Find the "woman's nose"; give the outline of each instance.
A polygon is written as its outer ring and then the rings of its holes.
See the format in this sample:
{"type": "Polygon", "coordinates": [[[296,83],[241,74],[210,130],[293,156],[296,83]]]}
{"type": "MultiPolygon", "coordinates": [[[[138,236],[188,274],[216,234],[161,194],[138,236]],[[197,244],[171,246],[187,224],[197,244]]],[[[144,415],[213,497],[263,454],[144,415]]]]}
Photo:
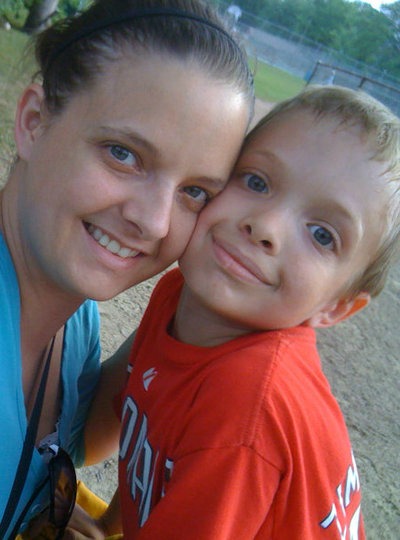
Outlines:
{"type": "Polygon", "coordinates": [[[132,223],[138,231],[143,239],[147,241],[155,241],[163,239],[169,234],[172,214],[174,210],[175,192],[175,187],[161,181],[159,182],[152,182],[135,190],[135,193],[125,203],[123,207],[123,217],[132,223]]]}

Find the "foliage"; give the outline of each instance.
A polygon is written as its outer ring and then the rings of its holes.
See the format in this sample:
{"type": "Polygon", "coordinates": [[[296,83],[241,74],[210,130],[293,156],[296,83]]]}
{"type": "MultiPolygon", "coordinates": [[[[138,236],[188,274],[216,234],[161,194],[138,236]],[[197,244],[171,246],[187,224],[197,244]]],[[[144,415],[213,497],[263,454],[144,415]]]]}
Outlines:
{"type": "Polygon", "coordinates": [[[90,2],[90,0],[60,0],[59,4],[58,11],[59,16],[64,17],[71,17],[79,11],[83,10],[90,2]]]}
{"type": "Polygon", "coordinates": [[[336,50],[343,54],[367,64],[372,65],[395,76],[400,77],[400,1],[383,6],[381,12],[375,9],[365,2],[344,0],[238,0],[236,3],[246,12],[251,12],[262,20],[266,19],[291,31],[336,50]]]}
{"type": "MultiPolygon", "coordinates": [[[[261,18],[272,22],[357,60],[376,67],[396,77],[400,77],[400,0],[383,6],[381,11],[376,10],[363,1],[334,0],[232,0],[245,12],[249,12],[261,18]]],[[[8,21],[14,28],[23,28],[25,22],[33,5],[47,0],[0,0],[0,22],[8,21]]],[[[57,12],[54,18],[70,16],[89,5],[90,0],[59,0],[57,12]]],[[[208,0],[219,7],[230,4],[225,0],[208,0]]]]}
{"type": "MultiPolygon", "coordinates": [[[[0,21],[7,21],[13,28],[22,29],[27,18],[30,10],[34,5],[44,1],[45,0],[0,0],[0,21]]],[[[59,18],[68,16],[72,16],[77,12],[85,8],[90,2],[90,0],[59,0],[57,9],[54,18],[59,18]]]]}
{"type": "Polygon", "coordinates": [[[0,8],[0,21],[7,21],[12,26],[17,28],[22,26],[27,16],[28,12],[25,0],[2,0],[0,8]]]}
{"type": "MultiPolygon", "coordinates": [[[[355,59],[378,68],[396,77],[400,77],[400,0],[383,6],[381,11],[376,10],[363,1],[332,0],[232,0],[245,12],[249,12],[261,18],[272,22],[355,59]]],[[[0,0],[0,21],[8,21],[14,28],[22,28],[32,6],[47,0],[0,0]]],[[[89,5],[90,0],[59,0],[55,18],[70,16],[89,5]]],[[[208,0],[219,7],[230,2],[218,0],[208,0]]]]}
{"type": "Polygon", "coordinates": [[[391,31],[388,41],[388,51],[386,51],[387,57],[385,64],[389,72],[400,73],[400,0],[391,4],[383,5],[382,8],[383,13],[389,18],[391,31]]]}

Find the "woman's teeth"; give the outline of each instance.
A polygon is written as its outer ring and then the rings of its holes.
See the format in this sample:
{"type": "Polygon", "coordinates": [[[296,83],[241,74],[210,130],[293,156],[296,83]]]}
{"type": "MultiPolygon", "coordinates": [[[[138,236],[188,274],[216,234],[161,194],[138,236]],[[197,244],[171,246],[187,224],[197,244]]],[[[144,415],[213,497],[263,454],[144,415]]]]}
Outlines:
{"type": "Polygon", "coordinates": [[[89,225],[88,230],[89,234],[102,246],[112,253],[117,255],[122,258],[135,257],[140,252],[126,247],[122,247],[117,240],[111,239],[108,235],[104,233],[98,228],[92,225],[89,225]]]}

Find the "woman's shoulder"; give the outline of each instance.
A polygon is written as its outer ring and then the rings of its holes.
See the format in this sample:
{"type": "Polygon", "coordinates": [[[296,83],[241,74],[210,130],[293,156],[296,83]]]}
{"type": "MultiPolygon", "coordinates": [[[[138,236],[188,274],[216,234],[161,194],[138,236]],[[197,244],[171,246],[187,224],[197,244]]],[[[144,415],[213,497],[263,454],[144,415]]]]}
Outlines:
{"type": "Polygon", "coordinates": [[[76,355],[83,358],[91,357],[100,358],[100,321],[97,303],[91,300],[86,300],[68,320],[65,326],[64,349],[64,354],[69,354],[76,355]]]}
{"type": "Polygon", "coordinates": [[[95,328],[99,329],[99,313],[98,309],[97,302],[91,300],[87,300],[81,304],[81,305],[73,314],[67,321],[67,326],[73,326],[74,330],[85,331],[89,331],[95,328]]]}

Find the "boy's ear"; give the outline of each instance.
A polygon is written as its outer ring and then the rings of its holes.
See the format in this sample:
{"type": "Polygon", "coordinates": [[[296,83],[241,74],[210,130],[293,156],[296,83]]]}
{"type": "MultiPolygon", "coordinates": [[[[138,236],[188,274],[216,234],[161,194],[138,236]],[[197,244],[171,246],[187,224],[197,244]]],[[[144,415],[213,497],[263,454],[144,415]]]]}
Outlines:
{"type": "Polygon", "coordinates": [[[363,292],[359,292],[354,298],[348,299],[341,299],[312,316],[307,322],[308,326],[319,328],[324,328],[332,326],[348,318],[366,307],[369,303],[371,298],[369,293],[363,292]]]}
{"type": "Polygon", "coordinates": [[[44,91],[41,85],[33,83],[26,88],[19,100],[16,113],[14,133],[18,156],[22,159],[28,159],[30,155],[33,143],[41,132],[44,125],[44,91]]]}

